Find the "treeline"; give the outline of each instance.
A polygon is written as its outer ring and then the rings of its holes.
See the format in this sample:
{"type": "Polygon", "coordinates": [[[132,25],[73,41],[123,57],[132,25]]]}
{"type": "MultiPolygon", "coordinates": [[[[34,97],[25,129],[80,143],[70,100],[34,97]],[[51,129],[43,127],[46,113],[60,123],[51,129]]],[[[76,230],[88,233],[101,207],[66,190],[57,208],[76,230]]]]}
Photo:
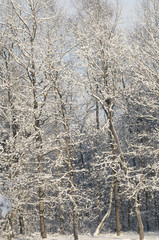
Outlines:
{"type": "Polygon", "coordinates": [[[11,201],[12,207],[11,211],[5,218],[1,218],[1,236],[10,240],[15,236],[40,232],[43,239],[47,237],[47,233],[73,234],[75,240],[79,239],[79,233],[89,233],[97,235],[102,231],[116,231],[119,237],[121,231],[138,230],[140,239],[144,240],[144,231],[159,230],[159,162],[159,67],[159,0],[146,0],[140,1],[138,20],[131,31],[123,30],[121,9],[119,5],[103,0],[86,0],[74,1],[71,14],[67,15],[68,9],[57,6],[57,1],[49,0],[6,0],[0,3],[0,94],[1,98],[0,107],[0,193],[11,201]]]}

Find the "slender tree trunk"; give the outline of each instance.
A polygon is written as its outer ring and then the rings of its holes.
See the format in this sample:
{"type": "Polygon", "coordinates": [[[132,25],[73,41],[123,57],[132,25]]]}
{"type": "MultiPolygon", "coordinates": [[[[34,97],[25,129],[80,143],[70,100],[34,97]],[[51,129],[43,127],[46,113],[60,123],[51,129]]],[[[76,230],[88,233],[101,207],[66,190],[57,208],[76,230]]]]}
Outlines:
{"type": "Polygon", "coordinates": [[[42,186],[40,186],[39,189],[39,205],[40,221],[40,226],[41,234],[42,238],[47,238],[46,229],[45,221],[44,212],[44,199],[43,201],[44,195],[44,191],[42,186]]]}
{"type": "Polygon", "coordinates": [[[120,236],[120,223],[119,210],[118,195],[117,180],[117,178],[115,178],[114,188],[115,202],[115,206],[116,220],[116,226],[117,236],[120,236]]]}
{"type": "Polygon", "coordinates": [[[74,239],[77,240],[79,239],[78,232],[78,219],[77,210],[77,206],[74,196],[74,190],[72,189],[71,193],[73,194],[71,194],[73,199],[72,198],[73,212],[73,225],[74,239]]]}
{"type": "Polygon", "coordinates": [[[75,189],[73,176],[72,159],[70,147],[69,135],[68,130],[67,121],[66,123],[65,109],[63,101],[62,96],[59,91],[59,89],[57,89],[58,94],[60,98],[61,109],[62,115],[63,125],[65,132],[65,138],[66,152],[67,160],[64,162],[67,164],[69,179],[71,185],[70,190],[70,197],[72,205],[73,217],[73,226],[74,240],[78,240],[79,239],[78,230],[78,219],[77,206],[75,196],[75,189]]]}
{"type": "MultiPolygon", "coordinates": [[[[120,224],[119,209],[118,194],[118,192],[117,179],[115,175],[114,180],[114,191],[115,203],[115,207],[116,221],[116,226],[117,236],[120,236],[120,230],[121,232],[120,224]]],[[[114,172],[113,170],[113,174],[115,174],[114,172]]]]}
{"type": "Polygon", "coordinates": [[[147,213],[148,215],[148,192],[145,192],[145,201],[146,215],[146,221],[147,231],[149,231],[150,230],[148,218],[147,213]]]}
{"type": "Polygon", "coordinates": [[[11,213],[9,218],[8,219],[8,233],[9,231],[8,237],[7,235],[8,240],[12,240],[13,234],[13,214],[11,213]]]}
{"type": "MultiPolygon", "coordinates": [[[[45,221],[44,212],[44,195],[43,180],[41,179],[39,179],[39,206],[40,222],[40,226],[41,234],[42,238],[47,238],[47,234],[45,221]]],[[[40,132],[39,120],[35,118],[35,128],[36,134],[37,150],[39,150],[39,153],[37,157],[39,166],[38,172],[39,170],[40,175],[42,175],[43,171],[42,155],[40,153],[42,149],[42,140],[40,132]]],[[[37,106],[37,104],[36,99],[35,101],[36,105],[33,106],[35,110],[35,106],[37,106]]]]}
{"type": "Polygon", "coordinates": [[[143,223],[142,222],[141,215],[138,203],[137,196],[135,196],[134,203],[136,215],[137,216],[138,226],[139,232],[140,240],[144,240],[144,234],[143,223]]]}
{"type": "Polygon", "coordinates": [[[43,190],[40,186],[39,188],[39,199],[40,197],[39,204],[40,219],[40,226],[41,234],[42,238],[47,238],[46,231],[45,221],[44,214],[44,210],[43,195],[43,190]]]}
{"type": "MultiPolygon", "coordinates": [[[[13,138],[13,105],[11,95],[10,88],[8,91],[8,99],[10,106],[10,123],[9,121],[10,129],[10,140],[11,138],[13,142],[14,142],[13,138]]],[[[15,149],[14,148],[14,143],[13,144],[11,142],[11,146],[10,144],[8,152],[11,153],[11,157],[9,159],[9,177],[11,182],[13,181],[13,165],[14,155],[13,157],[15,149]]],[[[13,213],[11,210],[11,213],[9,217],[8,218],[8,229],[9,233],[8,236],[8,240],[12,240],[13,234],[13,213]]],[[[10,193],[12,191],[12,187],[10,187],[10,193]]],[[[13,184],[9,185],[11,186],[13,184]]]]}
{"type": "MultiPolygon", "coordinates": [[[[122,168],[123,168],[126,178],[127,176],[127,181],[130,181],[128,177],[128,170],[125,163],[125,159],[121,148],[120,145],[120,143],[116,132],[113,124],[112,117],[112,110],[109,110],[110,117],[109,118],[110,129],[112,136],[113,136],[117,146],[120,156],[120,162],[122,168]]],[[[144,238],[144,232],[142,220],[140,210],[138,204],[138,202],[137,197],[136,197],[134,202],[136,215],[138,223],[139,228],[139,232],[140,240],[143,240],[144,238]]]]}
{"type": "MultiPolygon", "coordinates": [[[[31,42],[31,51],[32,65],[32,69],[31,74],[28,74],[32,84],[33,90],[33,94],[34,104],[33,102],[34,116],[35,124],[34,124],[36,136],[36,140],[38,153],[37,156],[39,167],[38,172],[39,170],[40,175],[42,175],[43,171],[42,154],[41,156],[42,150],[42,139],[40,131],[40,123],[39,116],[37,116],[38,105],[36,85],[35,67],[34,56],[34,39],[32,39],[31,42]]],[[[44,209],[44,195],[43,180],[41,179],[39,179],[39,206],[40,222],[40,226],[41,234],[42,238],[47,238],[46,223],[45,224],[44,209]]]]}
{"type": "MultiPolygon", "coordinates": [[[[96,203],[98,218],[98,224],[99,224],[101,220],[101,216],[100,201],[99,202],[100,197],[99,190],[100,192],[99,188],[100,189],[98,182],[98,174],[95,170],[95,191],[96,199],[96,203]]],[[[100,127],[99,122],[99,105],[97,99],[96,102],[96,128],[98,131],[100,127]]],[[[98,144],[96,139],[95,143],[95,147],[94,154],[95,161],[97,161],[96,156],[97,152],[97,148],[98,144]]],[[[96,88],[96,93],[98,93],[98,85],[96,88]]]]}
{"type": "MultiPolygon", "coordinates": [[[[62,200],[61,185],[61,181],[60,179],[61,175],[60,171],[61,169],[58,165],[57,169],[58,177],[59,178],[58,185],[58,194],[59,208],[59,212],[60,228],[60,232],[63,236],[65,233],[64,226],[65,226],[64,222],[63,207],[62,200]]],[[[56,143],[58,148],[57,153],[57,160],[61,159],[60,158],[60,142],[58,138],[59,131],[57,118],[58,112],[58,107],[56,103],[56,108],[55,121],[56,131],[55,129],[56,133],[56,140],[57,138],[56,143]]],[[[54,100],[57,102],[57,99],[54,100]]]]}
{"type": "MultiPolygon", "coordinates": [[[[69,178],[71,186],[70,192],[71,194],[71,201],[73,209],[73,226],[74,240],[78,240],[79,239],[78,234],[78,221],[77,206],[75,198],[75,190],[73,176],[72,172],[73,170],[71,165],[70,158],[68,164],[67,162],[68,168],[69,178]]],[[[68,148],[68,145],[67,146],[68,148]]]]}
{"type": "Polygon", "coordinates": [[[59,212],[60,226],[60,231],[63,236],[65,233],[64,226],[64,222],[63,209],[62,200],[61,189],[60,174],[60,169],[58,166],[58,170],[59,182],[58,187],[59,193],[58,191],[59,206],[59,212]]]}
{"type": "Polygon", "coordinates": [[[98,236],[100,234],[101,230],[103,227],[106,221],[109,217],[111,212],[113,199],[113,193],[114,185],[114,181],[113,181],[111,186],[110,193],[110,197],[108,210],[106,214],[104,216],[102,220],[96,229],[95,234],[94,232],[94,236],[98,236]]]}
{"type": "MultiPolygon", "coordinates": [[[[120,224],[119,209],[118,194],[118,188],[117,177],[115,176],[114,179],[114,190],[115,202],[115,206],[116,222],[116,226],[117,236],[120,236],[120,229],[121,231],[120,224]]],[[[111,144],[112,156],[112,160],[115,161],[115,149],[114,145],[113,138],[111,131],[111,127],[110,130],[110,136],[111,144]]],[[[115,173],[114,169],[113,171],[113,175],[115,175],[115,173]]],[[[111,117],[112,117],[110,113],[109,115],[111,117]]]]}
{"type": "MultiPolygon", "coordinates": [[[[99,122],[99,106],[97,98],[96,101],[96,127],[98,131],[100,127],[99,122]]],[[[98,94],[98,86],[96,89],[96,93],[98,94]]]]}
{"type": "Polygon", "coordinates": [[[122,196],[120,198],[121,205],[122,219],[122,230],[124,233],[125,229],[125,223],[124,210],[124,206],[122,196]]]}
{"type": "Polygon", "coordinates": [[[19,224],[20,230],[20,234],[23,235],[25,234],[25,229],[24,220],[22,215],[20,215],[19,218],[19,224]]]}
{"type": "Polygon", "coordinates": [[[132,230],[131,229],[130,215],[131,208],[130,201],[129,199],[128,201],[128,231],[132,230]]]}
{"type": "MultiPolygon", "coordinates": [[[[39,209],[40,219],[40,223],[41,237],[43,238],[47,238],[46,227],[45,223],[44,210],[44,193],[43,182],[40,178],[39,191],[39,209]]],[[[40,154],[38,157],[39,165],[39,171],[42,175],[43,171],[42,158],[40,154]]]]}

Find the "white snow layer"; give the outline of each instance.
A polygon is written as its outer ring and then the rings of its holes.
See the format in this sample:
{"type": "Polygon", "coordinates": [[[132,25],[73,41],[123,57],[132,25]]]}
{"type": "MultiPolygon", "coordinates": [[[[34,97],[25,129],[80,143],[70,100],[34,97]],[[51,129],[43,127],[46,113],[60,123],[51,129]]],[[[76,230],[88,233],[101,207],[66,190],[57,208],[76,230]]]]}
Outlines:
{"type": "MultiPolygon", "coordinates": [[[[102,234],[99,236],[81,235],[79,236],[79,240],[137,240],[139,239],[139,235],[137,233],[133,232],[130,232],[126,233],[121,233],[121,236],[119,237],[116,236],[118,235],[111,233],[106,234],[102,234]]],[[[74,240],[74,237],[70,235],[65,235],[63,236],[55,234],[53,235],[48,235],[46,240],[74,240]]],[[[145,233],[145,240],[159,240],[159,232],[148,232],[150,233],[145,233]]],[[[35,235],[30,236],[30,237],[14,238],[14,240],[41,240],[43,239],[39,236],[35,234],[35,235]]]]}
{"type": "Polygon", "coordinates": [[[4,219],[10,211],[11,209],[11,204],[10,200],[7,199],[9,198],[4,197],[6,196],[0,195],[0,210],[1,212],[0,217],[1,215],[4,219]]]}

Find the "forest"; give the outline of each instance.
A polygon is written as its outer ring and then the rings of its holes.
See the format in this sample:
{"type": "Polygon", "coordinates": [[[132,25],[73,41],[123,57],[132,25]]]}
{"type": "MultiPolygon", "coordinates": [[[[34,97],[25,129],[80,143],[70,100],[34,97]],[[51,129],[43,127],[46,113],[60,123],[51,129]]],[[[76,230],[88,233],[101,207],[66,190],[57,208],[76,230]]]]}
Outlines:
{"type": "Polygon", "coordinates": [[[78,240],[80,234],[89,234],[97,236],[101,233],[114,233],[118,236],[123,232],[136,231],[140,240],[144,240],[144,233],[151,231],[159,231],[159,0],[140,0],[136,13],[136,20],[131,28],[125,27],[123,23],[122,8],[119,1],[114,2],[105,0],[72,0],[72,10],[66,5],[61,5],[55,0],[0,0],[0,154],[0,240],[10,240],[20,236],[24,238],[36,232],[40,234],[42,239],[46,239],[49,233],[58,233],[64,236],[72,233],[72,239],[78,240]]]}

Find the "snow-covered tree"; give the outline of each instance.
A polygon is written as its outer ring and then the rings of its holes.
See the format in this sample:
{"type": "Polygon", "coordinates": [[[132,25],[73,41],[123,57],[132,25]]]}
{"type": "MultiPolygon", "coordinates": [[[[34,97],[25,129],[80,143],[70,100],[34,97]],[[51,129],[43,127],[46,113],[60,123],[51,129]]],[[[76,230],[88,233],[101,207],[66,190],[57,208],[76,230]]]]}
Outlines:
{"type": "Polygon", "coordinates": [[[145,228],[150,229],[149,221],[151,221],[148,216],[151,209],[147,206],[152,205],[154,210],[153,215],[155,219],[155,225],[158,225],[157,221],[156,198],[158,195],[157,181],[158,177],[158,145],[159,141],[158,134],[159,121],[158,110],[158,48],[158,33],[159,1],[141,1],[137,23],[135,29],[131,34],[132,54],[131,67],[128,76],[129,80],[125,81],[125,87],[127,88],[125,92],[127,109],[125,119],[126,129],[124,137],[126,141],[127,151],[130,156],[132,166],[134,169],[133,177],[136,184],[135,188],[139,195],[140,203],[142,211],[146,210],[144,215],[143,213],[143,219],[145,223],[145,228]],[[151,196],[151,201],[149,201],[149,196],[151,196]]]}
{"type": "MultiPolygon", "coordinates": [[[[99,114],[101,115],[102,123],[104,127],[105,117],[108,125],[105,129],[106,134],[106,138],[110,138],[110,146],[109,155],[112,155],[112,159],[110,162],[110,168],[112,168],[111,164],[113,163],[112,175],[115,176],[111,178],[114,182],[116,214],[116,220],[117,234],[120,235],[119,209],[118,202],[117,177],[115,173],[116,163],[115,158],[116,152],[114,144],[118,145],[113,121],[114,115],[118,116],[118,112],[122,107],[122,97],[121,93],[123,85],[122,81],[126,59],[126,53],[125,42],[123,34],[118,27],[118,25],[120,18],[120,9],[116,6],[112,6],[106,1],[81,1],[83,11],[79,11],[80,20],[75,34],[80,44],[79,48],[77,48],[77,54],[79,58],[79,63],[83,71],[82,82],[85,86],[86,92],[96,104],[96,115],[97,131],[99,128],[99,114]]],[[[123,162],[120,151],[118,156],[123,162]]],[[[97,152],[97,156],[99,157],[97,152]]]]}

